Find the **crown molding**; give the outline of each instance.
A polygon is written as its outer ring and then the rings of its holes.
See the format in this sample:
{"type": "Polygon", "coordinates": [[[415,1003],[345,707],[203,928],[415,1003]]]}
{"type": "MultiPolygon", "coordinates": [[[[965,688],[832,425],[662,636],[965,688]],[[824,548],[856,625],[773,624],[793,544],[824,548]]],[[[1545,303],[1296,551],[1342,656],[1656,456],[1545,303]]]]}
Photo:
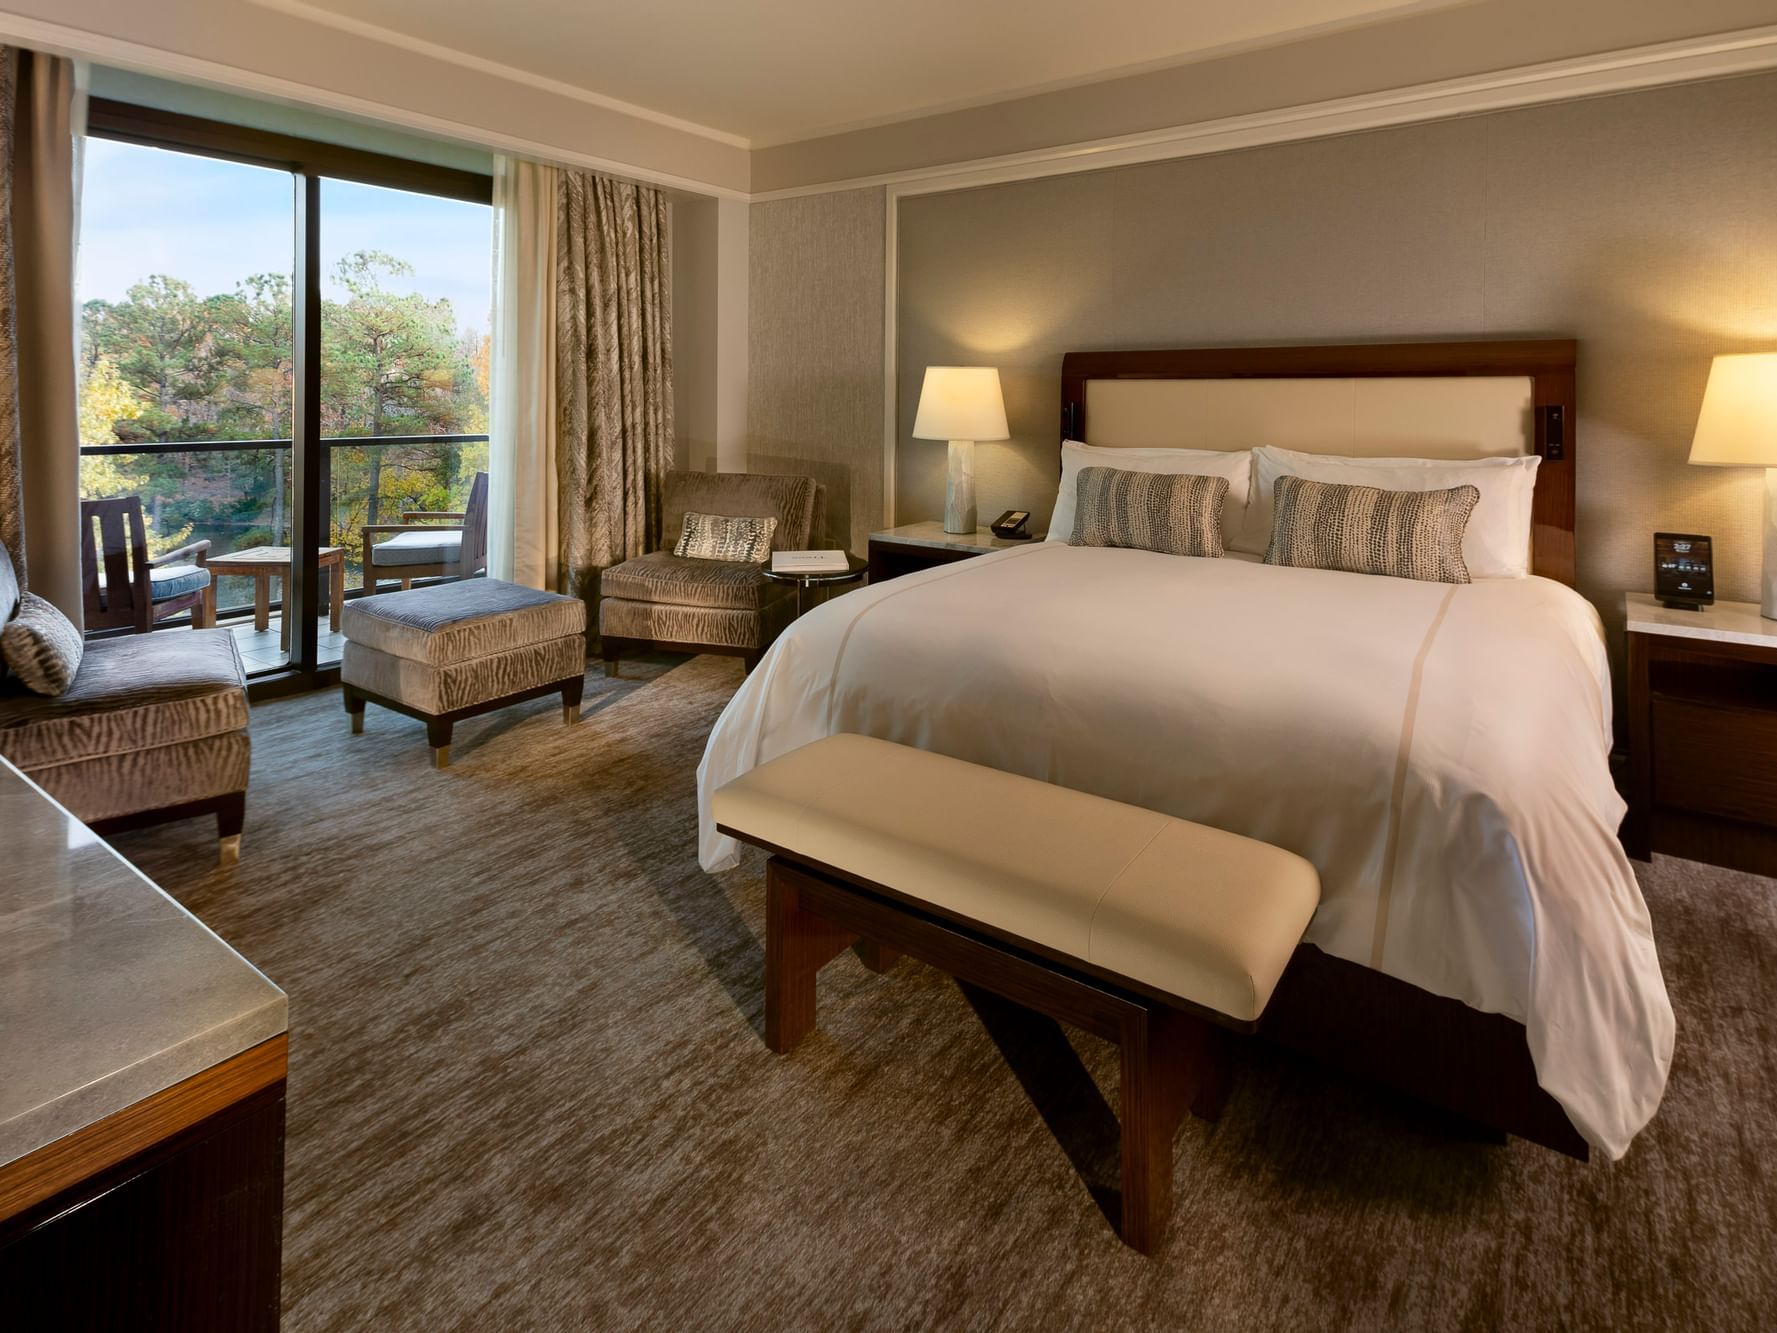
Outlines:
{"type": "Polygon", "coordinates": [[[1280,109],[1011,154],[755,192],[750,201],[761,202],[885,185],[893,196],[932,193],[1229,151],[1731,76],[1777,68],[1776,25],[1635,48],[1280,109]]]}
{"type": "Polygon", "coordinates": [[[609,110],[637,119],[748,151],[755,145],[744,137],[687,120],[681,119],[577,85],[545,76],[351,16],[302,0],[247,0],[253,5],[417,54],[609,110]]]}
{"type": "Polygon", "coordinates": [[[140,72],[372,121],[532,160],[591,171],[702,197],[749,201],[747,191],[516,136],[247,69],[60,24],[0,11],[0,40],[75,59],[91,60],[140,72]]]}

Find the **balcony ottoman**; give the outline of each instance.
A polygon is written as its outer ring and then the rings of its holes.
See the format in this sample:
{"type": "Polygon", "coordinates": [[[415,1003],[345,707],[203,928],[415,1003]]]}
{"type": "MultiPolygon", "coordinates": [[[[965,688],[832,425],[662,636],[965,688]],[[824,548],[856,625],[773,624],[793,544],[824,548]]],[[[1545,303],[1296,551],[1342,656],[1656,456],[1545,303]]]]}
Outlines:
{"type": "Polygon", "coordinates": [[[436,767],[447,767],[454,721],[559,691],[566,723],[578,722],[586,662],[585,605],[581,600],[487,577],[366,597],[346,604],[343,615],[342,690],[354,733],[362,732],[367,701],[425,721],[436,767]]]}

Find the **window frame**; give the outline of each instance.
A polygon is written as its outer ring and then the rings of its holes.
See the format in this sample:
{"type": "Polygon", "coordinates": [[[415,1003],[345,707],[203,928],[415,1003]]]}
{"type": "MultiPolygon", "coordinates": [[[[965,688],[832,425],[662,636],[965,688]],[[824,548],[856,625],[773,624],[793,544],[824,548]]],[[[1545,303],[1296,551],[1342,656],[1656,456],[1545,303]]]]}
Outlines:
{"type": "Polygon", "coordinates": [[[323,177],[492,206],[492,174],[429,163],[102,98],[92,98],[87,105],[87,136],[286,171],[295,178],[292,289],[293,416],[292,455],[292,541],[297,551],[284,592],[285,615],[298,614],[285,667],[253,678],[248,691],[253,701],[322,687],[338,682],[338,664],[318,664],[319,569],[317,560],[326,505],[319,501],[327,451],[320,434],[321,327],[320,188],[323,177]]]}

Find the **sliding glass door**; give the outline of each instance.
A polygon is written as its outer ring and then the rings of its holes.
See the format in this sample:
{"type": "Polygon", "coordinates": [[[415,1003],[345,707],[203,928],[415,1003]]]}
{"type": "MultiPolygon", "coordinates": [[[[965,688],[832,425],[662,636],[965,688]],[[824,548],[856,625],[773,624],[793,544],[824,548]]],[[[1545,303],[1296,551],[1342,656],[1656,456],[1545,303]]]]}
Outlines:
{"type": "MultiPolygon", "coordinates": [[[[92,103],[78,279],[82,304],[82,499],[136,501],[144,517],[156,591],[208,575],[215,621],[235,635],[250,675],[293,674],[301,684],[339,659],[338,613],[344,598],[362,595],[366,528],[414,527],[407,546],[447,545],[476,473],[485,470],[491,303],[491,184],[484,176],[111,103],[92,103]]],[[[410,582],[451,575],[435,563],[416,566],[410,582]]],[[[195,622],[183,609],[156,625],[174,631],[195,622]]]]}
{"type": "MultiPolygon", "coordinates": [[[[294,181],[290,172],[96,138],[87,144],[78,284],[81,313],[81,500],[139,500],[150,551],[156,560],[180,552],[151,572],[166,588],[216,558],[289,543],[294,355],[291,322],[294,181]]],[[[215,609],[234,628],[249,672],[280,668],[286,663],[273,587],[248,572],[212,575],[215,609]]]]}

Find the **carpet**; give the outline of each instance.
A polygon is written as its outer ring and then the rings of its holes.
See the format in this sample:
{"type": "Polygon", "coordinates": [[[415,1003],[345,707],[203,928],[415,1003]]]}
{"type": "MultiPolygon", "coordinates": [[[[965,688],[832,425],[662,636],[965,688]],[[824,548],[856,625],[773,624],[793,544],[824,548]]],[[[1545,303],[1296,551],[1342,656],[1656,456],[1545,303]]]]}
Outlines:
{"type": "Polygon", "coordinates": [[[1525,1143],[1480,1144],[1413,1103],[1259,1044],[1243,1048],[1225,1116],[1213,1127],[1188,1118],[1177,1140],[1176,1213],[1165,1249],[1148,1261],[1122,1247],[1094,1202],[1115,1179],[1115,1052],[1090,1036],[1069,1040],[906,959],[880,978],[846,955],[822,974],[820,1031],[788,1058],[762,1046],[762,859],[715,878],[696,866],[694,775],[705,735],[741,677],[734,659],[656,657],[625,664],[625,680],[590,675],[584,723],[565,728],[552,698],[459,724],[451,769],[431,770],[421,724],[376,708],[354,738],[335,690],[256,706],[252,783],[241,865],[218,873],[209,830],[194,822],[117,836],[116,846],[290,993],[291,1023],[284,1303],[287,1330],[734,1328],[1767,1328],[1777,1306],[1777,883],[1668,859],[1641,870],[1680,1027],[1665,1106],[1622,1164],[1581,1164],[1525,1143]]]}

